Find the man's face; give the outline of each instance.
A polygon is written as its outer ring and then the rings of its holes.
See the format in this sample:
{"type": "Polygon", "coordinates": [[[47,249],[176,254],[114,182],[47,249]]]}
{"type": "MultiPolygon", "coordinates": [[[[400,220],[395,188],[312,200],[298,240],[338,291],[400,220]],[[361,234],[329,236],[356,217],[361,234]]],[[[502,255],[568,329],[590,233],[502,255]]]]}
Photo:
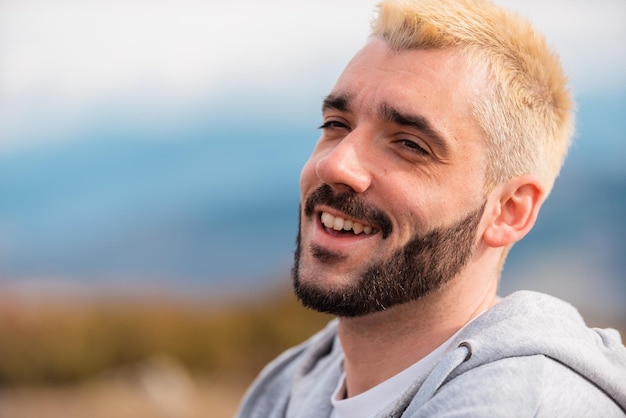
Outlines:
{"type": "Polygon", "coordinates": [[[484,203],[483,191],[486,153],[480,130],[471,114],[470,98],[479,92],[482,79],[478,72],[472,71],[459,52],[438,50],[390,51],[382,41],[374,40],[369,43],[349,64],[324,103],[322,135],[301,176],[301,204],[300,223],[293,275],[296,294],[309,307],[341,316],[358,316],[381,310],[422,297],[441,288],[445,283],[459,275],[470,260],[477,240],[484,203]]]}

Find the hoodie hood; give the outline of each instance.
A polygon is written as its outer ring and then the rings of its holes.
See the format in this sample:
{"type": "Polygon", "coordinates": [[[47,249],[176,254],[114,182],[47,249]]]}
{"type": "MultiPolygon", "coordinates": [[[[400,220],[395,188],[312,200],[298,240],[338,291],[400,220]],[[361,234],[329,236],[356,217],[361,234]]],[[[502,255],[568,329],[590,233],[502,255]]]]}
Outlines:
{"type": "Polygon", "coordinates": [[[471,369],[499,359],[530,356],[540,354],[550,358],[568,367],[596,385],[626,410],[626,350],[617,331],[612,329],[588,328],[583,319],[573,306],[561,300],[544,294],[525,291],[515,293],[478,318],[459,334],[457,345],[466,347],[469,351],[467,360],[451,373],[449,380],[471,369]]]}
{"type": "Polygon", "coordinates": [[[424,381],[418,381],[404,393],[400,401],[387,416],[399,416],[419,408],[430,399],[445,385],[468,372],[502,360],[527,358],[538,355],[546,357],[565,366],[593,384],[626,413],[626,350],[617,331],[612,329],[589,328],[574,306],[552,296],[530,291],[519,291],[510,295],[471,322],[455,339],[451,346],[456,347],[444,357],[424,381]]]}

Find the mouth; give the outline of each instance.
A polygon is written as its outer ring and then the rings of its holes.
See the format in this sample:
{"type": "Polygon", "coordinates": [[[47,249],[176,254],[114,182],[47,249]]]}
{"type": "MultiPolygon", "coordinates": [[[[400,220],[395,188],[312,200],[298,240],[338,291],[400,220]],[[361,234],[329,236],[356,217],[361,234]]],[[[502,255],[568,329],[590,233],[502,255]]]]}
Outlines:
{"type": "Polygon", "coordinates": [[[378,233],[378,229],[375,227],[362,222],[358,220],[333,215],[323,210],[320,214],[320,220],[326,232],[327,232],[335,236],[344,234],[349,236],[362,235],[373,235],[378,233]]]}
{"type": "MultiPolygon", "coordinates": [[[[390,237],[393,230],[392,220],[383,211],[353,192],[335,193],[329,185],[323,184],[306,197],[306,203],[301,206],[303,216],[310,219],[314,219],[319,232],[323,232],[328,238],[342,238],[342,240],[328,240],[327,245],[344,245],[339,243],[343,240],[344,244],[357,242],[353,239],[348,241],[348,237],[361,239],[379,235],[384,240],[390,237]]],[[[321,234],[318,238],[323,239],[321,234]]]]}

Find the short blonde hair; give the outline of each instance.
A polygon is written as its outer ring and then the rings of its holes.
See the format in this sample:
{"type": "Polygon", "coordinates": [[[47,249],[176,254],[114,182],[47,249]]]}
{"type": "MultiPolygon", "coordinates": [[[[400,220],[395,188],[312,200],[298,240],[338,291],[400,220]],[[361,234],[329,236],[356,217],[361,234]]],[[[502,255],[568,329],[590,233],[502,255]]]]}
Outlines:
{"type": "Polygon", "coordinates": [[[379,5],[379,14],[372,26],[372,36],[384,40],[390,48],[396,50],[457,48],[465,52],[471,63],[484,67],[487,72],[486,90],[476,97],[471,104],[477,121],[486,134],[488,153],[488,163],[485,186],[488,191],[498,184],[520,175],[533,174],[541,178],[546,188],[546,195],[550,191],[563,163],[573,135],[574,115],[574,103],[557,55],[548,47],[543,36],[536,31],[527,20],[486,0],[383,0],[379,5]]]}

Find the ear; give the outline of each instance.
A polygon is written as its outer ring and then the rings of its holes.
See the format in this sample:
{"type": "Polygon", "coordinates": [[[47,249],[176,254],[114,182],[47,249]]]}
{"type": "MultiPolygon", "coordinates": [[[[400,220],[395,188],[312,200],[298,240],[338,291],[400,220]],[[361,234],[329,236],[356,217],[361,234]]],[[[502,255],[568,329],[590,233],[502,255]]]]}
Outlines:
{"type": "Polygon", "coordinates": [[[490,211],[492,215],[483,235],[484,242],[491,247],[503,247],[514,243],[522,239],[533,228],[546,193],[542,183],[536,176],[527,175],[517,177],[497,187],[491,192],[489,200],[492,207],[490,211]]]}

